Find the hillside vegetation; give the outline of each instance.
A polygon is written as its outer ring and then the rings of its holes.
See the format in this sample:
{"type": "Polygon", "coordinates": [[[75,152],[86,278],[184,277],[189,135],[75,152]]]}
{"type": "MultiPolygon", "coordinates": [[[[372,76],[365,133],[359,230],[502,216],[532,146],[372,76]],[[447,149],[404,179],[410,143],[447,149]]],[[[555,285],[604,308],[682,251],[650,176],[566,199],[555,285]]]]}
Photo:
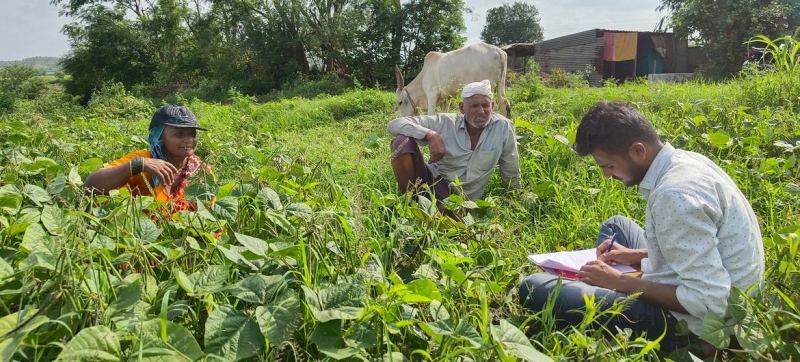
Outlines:
{"type": "MultiPolygon", "coordinates": [[[[612,331],[613,339],[587,327],[595,313],[586,313],[586,324],[567,330],[557,329],[547,310],[533,314],[520,309],[515,289],[520,279],[535,270],[525,257],[530,253],[591,247],[600,221],[619,213],[643,222],[645,202],[635,189],[604,178],[592,160],[578,158],[570,148],[579,118],[596,100],[631,100],[655,126],[665,142],[709,156],[729,173],[751,202],[759,218],[767,252],[767,286],[752,300],[733,290],[730,311],[739,322],[733,330],[736,348],[718,353],[718,360],[800,360],[800,335],[800,233],[800,184],[797,157],[800,152],[800,72],[754,72],[725,83],[648,84],[637,83],[601,88],[546,88],[536,75],[517,78],[509,92],[520,146],[523,190],[506,193],[498,178],[493,179],[484,200],[449,199],[449,207],[471,213],[459,222],[443,216],[429,204],[398,196],[389,165],[387,122],[396,116],[393,93],[372,89],[354,89],[335,96],[282,99],[263,104],[232,91],[226,104],[179,98],[190,107],[209,131],[200,134],[198,154],[212,165],[217,180],[186,191],[191,199],[217,201],[199,210],[162,217],[151,198],[132,198],[122,191],[91,199],[80,191],[86,174],[131,150],[145,148],[148,119],[158,104],[129,95],[121,86],[107,87],[84,109],[66,96],[50,93],[33,100],[18,100],[14,111],[0,117],[0,302],[0,360],[171,360],[248,360],[259,361],[360,360],[412,361],[687,360],[706,358],[686,351],[661,354],[656,335],[646,339],[626,331],[612,331]]],[[[732,342],[713,319],[702,337],[721,348],[732,342]]]]}
{"type": "Polygon", "coordinates": [[[14,64],[30,67],[40,71],[45,74],[52,74],[62,69],[59,63],[62,58],[54,57],[33,57],[20,60],[8,61],[0,61],[0,69],[6,66],[14,64]]]}

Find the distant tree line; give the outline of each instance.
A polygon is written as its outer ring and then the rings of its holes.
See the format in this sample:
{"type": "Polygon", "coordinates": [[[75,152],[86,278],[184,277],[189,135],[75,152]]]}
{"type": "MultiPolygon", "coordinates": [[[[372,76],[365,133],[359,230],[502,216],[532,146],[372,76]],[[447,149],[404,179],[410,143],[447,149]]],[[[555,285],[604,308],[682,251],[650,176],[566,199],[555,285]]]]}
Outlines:
{"type": "Polygon", "coordinates": [[[289,82],[333,74],[370,86],[376,84],[389,85],[394,83],[393,67],[397,63],[406,74],[415,75],[420,69],[426,53],[433,50],[447,51],[461,47],[465,43],[463,13],[467,10],[462,0],[221,0],[51,0],[63,13],[77,20],[63,28],[71,44],[71,51],[62,60],[64,71],[72,75],[66,86],[68,93],[79,94],[112,79],[129,87],[142,87],[151,94],[163,96],[202,85],[226,90],[234,86],[246,94],[264,94],[289,82]]]}

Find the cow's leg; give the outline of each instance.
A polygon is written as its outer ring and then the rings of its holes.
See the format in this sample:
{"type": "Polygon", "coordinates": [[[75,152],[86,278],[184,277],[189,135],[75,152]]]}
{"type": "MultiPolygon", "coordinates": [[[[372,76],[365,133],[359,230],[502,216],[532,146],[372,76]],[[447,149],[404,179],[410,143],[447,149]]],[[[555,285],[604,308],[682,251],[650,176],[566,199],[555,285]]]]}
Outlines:
{"type": "Polygon", "coordinates": [[[428,104],[428,115],[432,115],[436,114],[436,106],[438,102],[438,96],[437,92],[432,94],[428,94],[427,98],[428,104]]]}

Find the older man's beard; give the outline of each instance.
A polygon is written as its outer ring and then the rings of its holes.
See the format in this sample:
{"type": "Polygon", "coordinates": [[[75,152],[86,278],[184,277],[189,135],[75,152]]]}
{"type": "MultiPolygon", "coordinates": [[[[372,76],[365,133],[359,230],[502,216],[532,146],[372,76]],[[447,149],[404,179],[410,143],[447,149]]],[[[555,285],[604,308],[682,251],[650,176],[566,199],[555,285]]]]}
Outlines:
{"type": "Polygon", "coordinates": [[[479,129],[484,128],[488,125],[489,121],[491,118],[490,114],[489,116],[476,116],[471,119],[467,119],[467,123],[473,128],[477,128],[479,129]],[[480,121],[477,120],[480,119],[480,121]]]}

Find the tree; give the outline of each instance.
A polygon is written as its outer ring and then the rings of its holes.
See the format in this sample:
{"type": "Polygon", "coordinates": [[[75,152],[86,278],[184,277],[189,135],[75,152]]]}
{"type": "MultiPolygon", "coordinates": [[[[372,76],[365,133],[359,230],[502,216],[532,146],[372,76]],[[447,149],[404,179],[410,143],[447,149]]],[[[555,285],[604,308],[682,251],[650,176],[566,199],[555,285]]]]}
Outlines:
{"type": "Polygon", "coordinates": [[[744,43],[757,35],[764,35],[772,39],[785,35],[791,35],[798,24],[792,24],[798,20],[797,14],[800,9],[800,4],[795,0],[739,0],[717,1],[673,0],[662,0],[658,10],[668,10],[671,14],[671,22],[677,36],[687,37],[704,46],[706,52],[711,61],[708,70],[709,75],[719,77],[729,76],[740,69],[747,54],[747,47],[744,43]]]}
{"type": "Polygon", "coordinates": [[[501,46],[516,43],[534,43],[543,40],[543,29],[540,24],[539,14],[538,10],[534,5],[518,1],[510,5],[506,3],[499,7],[492,8],[488,10],[486,18],[486,23],[481,33],[481,38],[484,42],[501,46]]]}
{"type": "Polygon", "coordinates": [[[438,51],[443,52],[453,50],[462,47],[466,39],[462,34],[466,29],[464,22],[463,13],[468,10],[463,0],[412,0],[402,5],[402,12],[404,17],[402,21],[403,26],[401,60],[404,64],[403,71],[407,74],[416,74],[421,70],[426,54],[431,51],[438,51]]]}

